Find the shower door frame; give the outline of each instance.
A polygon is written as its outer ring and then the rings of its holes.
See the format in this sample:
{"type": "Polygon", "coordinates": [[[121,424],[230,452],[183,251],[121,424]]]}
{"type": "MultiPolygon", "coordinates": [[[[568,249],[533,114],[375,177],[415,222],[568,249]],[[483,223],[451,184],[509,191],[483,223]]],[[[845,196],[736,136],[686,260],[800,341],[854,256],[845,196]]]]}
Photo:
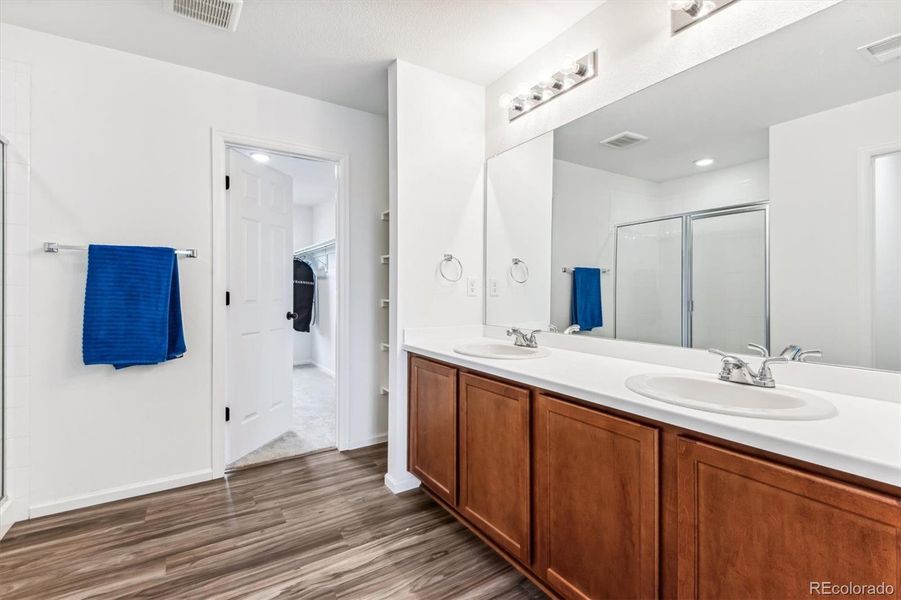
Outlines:
{"type": "Polygon", "coordinates": [[[765,338],[764,345],[769,352],[771,343],[770,320],[770,241],[769,200],[754,202],[671,214],[663,216],[618,223],[614,227],[613,285],[614,303],[613,339],[617,339],[618,305],[617,289],[618,285],[619,232],[620,228],[678,219],[681,221],[681,267],[682,271],[681,282],[681,325],[682,329],[681,347],[692,348],[693,305],[692,288],[692,220],[759,211],[764,211],[764,318],[765,338]]]}

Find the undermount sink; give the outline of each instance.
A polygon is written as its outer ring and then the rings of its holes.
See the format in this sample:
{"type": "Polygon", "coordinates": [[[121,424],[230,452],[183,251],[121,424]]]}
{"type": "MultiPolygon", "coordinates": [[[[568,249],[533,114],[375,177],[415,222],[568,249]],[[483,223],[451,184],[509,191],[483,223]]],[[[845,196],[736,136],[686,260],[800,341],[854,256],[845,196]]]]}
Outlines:
{"type": "Polygon", "coordinates": [[[482,358],[503,359],[531,359],[545,357],[549,355],[550,351],[546,348],[541,347],[537,348],[530,348],[518,346],[511,343],[495,342],[473,342],[455,347],[454,351],[460,354],[482,358]]]}
{"type": "Polygon", "coordinates": [[[756,418],[788,420],[815,420],[829,418],[837,414],[835,407],[823,398],[795,389],[777,388],[765,388],[720,381],[713,375],[708,377],[687,375],[643,374],[630,377],[625,381],[626,387],[634,392],[656,400],[705,411],[756,418]]]}

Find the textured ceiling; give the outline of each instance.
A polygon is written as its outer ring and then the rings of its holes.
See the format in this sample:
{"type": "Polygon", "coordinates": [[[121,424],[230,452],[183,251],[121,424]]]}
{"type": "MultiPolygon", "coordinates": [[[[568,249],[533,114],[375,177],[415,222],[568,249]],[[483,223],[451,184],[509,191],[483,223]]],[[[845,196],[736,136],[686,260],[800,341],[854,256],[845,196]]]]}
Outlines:
{"type": "Polygon", "coordinates": [[[245,0],[237,33],[224,32],[188,21],[163,11],[162,0],[0,0],[0,21],[253,82],[376,113],[387,113],[387,66],[397,58],[482,85],[490,83],[603,3],[605,0],[245,0]]]}
{"type": "Polygon", "coordinates": [[[692,175],[702,171],[692,163],[696,158],[715,157],[716,163],[712,170],[767,157],[769,126],[901,89],[901,64],[897,59],[881,64],[872,61],[856,48],[898,32],[901,9],[897,2],[872,2],[864,12],[853,2],[843,2],[576,120],[555,131],[555,158],[657,182],[692,175]],[[650,139],[627,149],[612,149],[601,146],[600,141],[625,130],[646,135],[650,139]]]}

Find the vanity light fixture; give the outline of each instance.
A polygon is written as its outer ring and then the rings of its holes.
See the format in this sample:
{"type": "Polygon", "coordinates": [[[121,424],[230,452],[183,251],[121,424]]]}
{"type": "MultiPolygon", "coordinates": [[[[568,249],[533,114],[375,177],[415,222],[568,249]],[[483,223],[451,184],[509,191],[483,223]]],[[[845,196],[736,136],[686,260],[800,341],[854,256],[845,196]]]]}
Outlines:
{"type": "Polygon", "coordinates": [[[698,167],[706,167],[714,164],[715,160],[712,158],[706,157],[708,158],[701,158],[694,161],[694,165],[698,167]]]}
{"type": "Polygon", "coordinates": [[[256,152],[250,154],[250,157],[255,161],[261,163],[265,163],[269,162],[270,158],[267,154],[256,152]]]}
{"type": "Polygon", "coordinates": [[[687,27],[704,19],[725,6],[730,4],[736,0],[670,0],[669,5],[671,13],[671,29],[672,35],[687,27]]]}
{"type": "Polygon", "coordinates": [[[597,49],[576,60],[571,58],[566,59],[561,69],[531,87],[524,85],[517,90],[517,95],[503,94],[498,99],[499,106],[507,110],[508,120],[512,121],[520,116],[570,90],[584,82],[594,78],[597,73],[597,49]]]}

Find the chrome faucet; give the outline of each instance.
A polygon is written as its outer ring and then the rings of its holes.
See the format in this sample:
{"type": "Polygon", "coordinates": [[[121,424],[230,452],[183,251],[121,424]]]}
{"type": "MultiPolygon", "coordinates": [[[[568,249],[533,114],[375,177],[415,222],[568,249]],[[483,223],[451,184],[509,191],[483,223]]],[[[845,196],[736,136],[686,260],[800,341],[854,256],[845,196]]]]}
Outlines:
{"type": "Polygon", "coordinates": [[[794,345],[789,345],[782,351],[780,355],[787,358],[790,361],[806,362],[807,358],[817,358],[822,357],[822,350],[812,350],[804,351],[800,346],[794,345]]]}
{"type": "Polygon", "coordinates": [[[565,335],[569,335],[577,333],[581,331],[580,325],[576,324],[573,324],[566,328],[563,332],[565,335]]]}
{"type": "Polygon", "coordinates": [[[518,328],[513,328],[507,329],[506,336],[515,336],[514,345],[529,348],[538,348],[538,344],[536,336],[541,330],[534,330],[527,334],[518,328]]]}
{"type": "Polygon", "coordinates": [[[756,371],[745,361],[739,357],[716,349],[708,349],[709,352],[722,357],[721,369],[718,376],[720,380],[759,387],[771,388],[775,387],[775,381],[769,367],[770,363],[785,362],[791,360],[785,356],[770,357],[766,348],[756,344],[748,344],[748,348],[757,351],[763,358],[760,368],[756,371]]]}

